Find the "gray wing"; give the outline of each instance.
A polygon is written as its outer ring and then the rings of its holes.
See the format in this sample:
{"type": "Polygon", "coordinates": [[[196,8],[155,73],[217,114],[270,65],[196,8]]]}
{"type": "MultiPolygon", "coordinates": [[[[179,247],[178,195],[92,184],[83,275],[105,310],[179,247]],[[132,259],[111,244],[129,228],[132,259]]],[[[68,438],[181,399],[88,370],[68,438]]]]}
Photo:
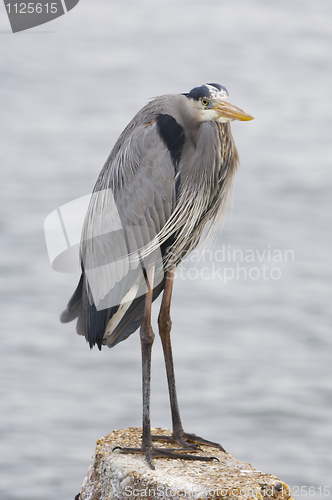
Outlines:
{"type": "Polygon", "coordinates": [[[161,251],[158,241],[158,235],[170,216],[175,202],[175,171],[169,150],[160,136],[156,121],[152,119],[150,123],[138,125],[123,141],[122,145],[108,166],[101,173],[91,200],[83,229],[81,245],[81,257],[84,274],[82,297],[83,302],[78,318],[78,333],[84,334],[90,343],[101,342],[113,345],[121,340],[117,327],[135,300],[144,296],[146,289],[145,277],[142,268],[147,266],[153,260],[156,269],[154,283],[155,288],[162,284],[164,276],[161,251]]]}

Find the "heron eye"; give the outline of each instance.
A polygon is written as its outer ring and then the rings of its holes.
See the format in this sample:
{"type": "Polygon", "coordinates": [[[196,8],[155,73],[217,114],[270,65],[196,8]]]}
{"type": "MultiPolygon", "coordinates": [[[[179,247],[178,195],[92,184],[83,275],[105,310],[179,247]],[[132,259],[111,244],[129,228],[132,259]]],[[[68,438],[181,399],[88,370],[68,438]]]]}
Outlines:
{"type": "Polygon", "coordinates": [[[207,99],[203,98],[202,101],[201,101],[204,106],[206,106],[210,103],[209,102],[207,99]]]}

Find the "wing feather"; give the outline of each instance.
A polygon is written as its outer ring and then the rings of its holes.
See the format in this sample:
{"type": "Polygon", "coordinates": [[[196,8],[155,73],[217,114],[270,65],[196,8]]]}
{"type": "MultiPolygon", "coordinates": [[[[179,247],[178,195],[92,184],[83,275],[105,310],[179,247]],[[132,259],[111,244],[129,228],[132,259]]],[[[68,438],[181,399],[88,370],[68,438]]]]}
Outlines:
{"type": "MultiPolygon", "coordinates": [[[[105,321],[109,322],[115,313],[118,319],[113,321],[116,329],[121,321],[120,313],[125,314],[136,296],[145,292],[145,281],[141,266],[140,253],[144,262],[152,253],[147,249],[150,243],[155,240],[172,211],[175,198],[175,172],[170,153],[160,137],[156,122],[146,125],[142,124],[136,127],[127,139],[107,169],[102,171],[103,180],[98,179],[84,225],[81,244],[81,258],[85,276],[86,297],[89,301],[89,307],[83,307],[81,311],[83,318],[83,330],[90,341],[89,332],[99,326],[100,332],[92,339],[99,344],[108,340],[103,339],[105,328],[105,321]],[[102,328],[97,320],[98,312],[103,314],[102,328]],[[105,309],[111,310],[111,314],[105,314],[105,309]]],[[[106,328],[108,338],[113,334],[112,328],[106,328]]],[[[160,275],[156,287],[162,280],[164,275],[160,275]]],[[[160,250],[155,259],[161,260],[160,250]]],[[[154,241],[153,251],[157,247],[154,241]]]]}

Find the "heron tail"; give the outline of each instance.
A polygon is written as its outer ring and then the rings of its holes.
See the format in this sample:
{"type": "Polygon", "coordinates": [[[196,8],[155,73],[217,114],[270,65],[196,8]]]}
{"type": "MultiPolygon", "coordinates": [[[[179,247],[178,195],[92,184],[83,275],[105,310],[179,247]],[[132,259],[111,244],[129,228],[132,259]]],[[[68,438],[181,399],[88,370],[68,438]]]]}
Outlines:
{"type": "MultiPolygon", "coordinates": [[[[108,322],[117,311],[119,307],[114,307],[107,309],[97,311],[94,304],[91,305],[84,293],[84,274],[82,273],[79,283],[66,308],[60,316],[60,322],[67,323],[77,319],[77,325],[76,329],[78,334],[84,336],[89,343],[91,348],[96,344],[100,350],[103,344],[112,347],[126,339],[140,327],[143,316],[145,299],[144,295],[135,298],[117,325],[111,333],[105,336],[105,333],[108,322]]],[[[153,302],[164,289],[165,279],[154,288],[153,295],[153,302]]]]}

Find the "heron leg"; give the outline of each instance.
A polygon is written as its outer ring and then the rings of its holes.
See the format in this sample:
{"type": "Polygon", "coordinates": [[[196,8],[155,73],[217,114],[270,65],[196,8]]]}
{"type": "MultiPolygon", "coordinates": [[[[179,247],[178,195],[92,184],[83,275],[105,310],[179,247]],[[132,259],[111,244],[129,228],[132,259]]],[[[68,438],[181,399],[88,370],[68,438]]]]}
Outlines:
{"type": "Polygon", "coordinates": [[[151,435],[150,410],[150,394],[151,372],[151,359],[152,347],[155,336],[151,324],[151,312],[153,292],[153,285],[154,265],[149,265],[145,271],[145,276],[147,288],[142,322],[140,330],[140,337],[142,361],[142,404],[143,408],[142,425],[142,444],[141,449],[131,448],[120,448],[120,453],[141,453],[145,454],[148,463],[151,469],[154,469],[152,459],[155,455],[151,435]]]}
{"type": "MultiPolygon", "coordinates": [[[[146,280],[147,286],[147,290],[145,298],[145,304],[143,318],[140,330],[140,336],[142,360],[142,394],[143,402],[142,443],[142,450],[145,451],[152,446],[150,416],[150,394],[151,372],[151,357],[152,347],[155,336],[151,324],[151,312],[153,289],[153,277],[154,267],[151,266],[148,270],[146,280]]],[[[147,453],[147,459],[150,466],[152,469],[152,463],[147,453]]]]}
{"type": "Polygon", "coordinates": [[[173,359],[170,335],[172,323],[170,313],[171,300],[173,285],[175,268],[174,267],[167,271],[164,291],[158,320],[159,332],[163,348],[167,376],[169,392],[172,420],[172,436],[152,436],[152,441],[160,441],[175,442],[183,448],[192,449],[200,449],[200,444],[215,447],[225,452],[223,447],[219,444],[202,438],[193,434],[189,434],[184,432],[181,420],[180,415],[176,391],[175,376],[173,359]]]}
{"type": "Polygon", "coordinates": [[[173,431],[172,438],[176,440],[180,439],[182,446],[194,448],[192,446],[188,445],[188,443],[181,439],[181,434],[184,432],[181,420],[178,403],[176,389],[174,367],[170,335],[172,324],[170,313],[171,300],[174,277],[174,268],[172,268],[166,272],[165,286],[160,311],[158,318],[159,334],[161,339],[164,355],[167,377],[172,419],[172,427],[173,431]]]}
{"type": "MultiPolygon", "coordinates": [[[[120,453],[129,454],[145,454],[148,464],[151,469],[155,469],[152,459],[157,457],[190,460],[206,461],[219,460],[214,457],[204,457],[187,454],[182,454],[182,452],[187,452],[189,447],[188,443],[184,442],[186,446],[181,448],[174,449],[166,448],[157,448],[153,446],[151,433],[150,414],[150,391],[151,369],[151,353],[155,335],[152,329],[151,322],[151,311],[153,291],[153,276],[154,268],[152,267],[147,269],[147,274],[146,278],[147,286],[143,318],[140,331],[140,335],[142,358],[142,383],[143,407],[142,444],[141,448],[126,448],[116,447],[120,453]]],[[[195,452],[196,448],[192,445],[190,449],[195,452]]]]}

